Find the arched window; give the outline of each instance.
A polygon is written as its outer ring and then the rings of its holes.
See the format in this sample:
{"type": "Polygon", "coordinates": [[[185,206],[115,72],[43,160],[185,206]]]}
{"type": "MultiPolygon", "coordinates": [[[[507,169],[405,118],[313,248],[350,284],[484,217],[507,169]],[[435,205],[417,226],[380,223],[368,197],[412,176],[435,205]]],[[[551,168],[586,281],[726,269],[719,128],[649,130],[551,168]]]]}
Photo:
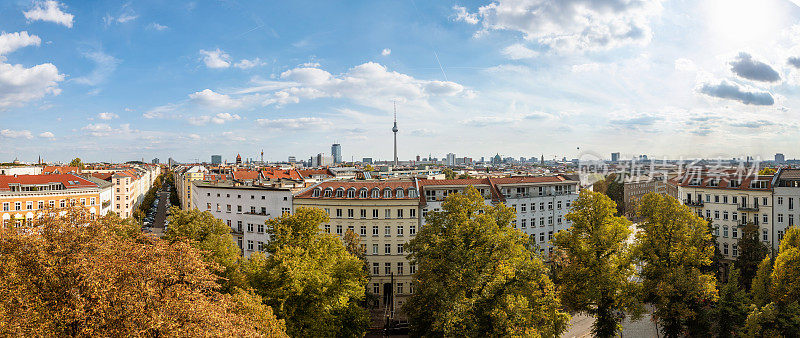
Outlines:
{"type": "Polygon", "coordinates": [[[319,188],[315,188],[312,193],[312,197],[319,197],[321,193],[321,190],[319,188]]]}
{"type": "Polygon", "coordinates": [[[417,190],[414,188],[410,188],[408,191],[409,197],[413,198],[417,198],[418,197],[417,190]]]}
{"type": "Polygon", "coordinates": [[[380,197],[380,193],[378,188],[373,188],[371,193],[371,197],[374,198],[378,198],[380,197]]]}
{"type": "Polygon", "coordinates": [[[347,198],[355,198],[355,191],[357,191],[353,188],[349,188],[347,192],[347,198]]]}
{"type": "Polygon", "coordinates": [[[391,198],[392,196],[391,197],[392,192],[390,188],[385,188],[384,191],[384,198],[391,198]]]}
{"type": "Polygon", "coordinates": [[[323,197],[331,197],[332,195],[332,189],[330,188],[326,188],[323,193],[323,197]]]}
{"type": "Polygon", "coordinates": [[[368,192],[366,188],[362,188],[359,193],[359,198],[367,198],[367,194],[368,192]]]}
{"type": "Polygon", "coordinates": [[[340,198],[344,196],[344,189],[340,187],[341,188],[337,188],[335,197],[340,198]]]}
{"type": "Polygon", "coordinates": [[[404,198],[404,192],[402,188],[397,188],[395,196],[398,198],[404,198]]]}

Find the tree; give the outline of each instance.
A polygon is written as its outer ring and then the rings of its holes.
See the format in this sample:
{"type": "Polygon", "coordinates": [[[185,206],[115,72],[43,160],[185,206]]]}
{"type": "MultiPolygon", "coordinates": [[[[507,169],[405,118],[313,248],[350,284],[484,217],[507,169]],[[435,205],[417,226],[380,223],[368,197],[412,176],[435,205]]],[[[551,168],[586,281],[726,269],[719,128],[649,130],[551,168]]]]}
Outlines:
{"type": "Polygon", "coordinates": [[[470,179],[474,178],[474,177],[467,173],[465,173],[460,175],[459,174],[458,179],[470,179]]]}
{"type": "Polygon", "coordinates": [[[673,197],[650,193],[643,197],[640,204],[639,215],[644,219],[636,236],[636,255],[641,268],[639,276],[642,281],[642,299],[656,307],[653,316],[667,337],[676,337],[688,330],[687,325],[700,316],[702,311],[717,299],[716,283],[714,275],[700,270],[711,264],[713,249],[708,244],[711,238],[710,234],[706,231],[706,222],[673,197]]]}
{"type": "Polygon", "coordinates": [[[573,224],[568,230],[556,233],[553,243],[557,251],[557,256],[562,255],[563,261],[559,268],[559,293],[562,301],[570,310],[589,314],[596,318],[592,328],[593,335],[600,337],[610,337],[617,336],[621,328],[620,324],[625,315],[625,310],[629,309],[636,312],[635,284],[631,281],[633,270],[627,238],[631,234],[630,223],[625,217],[615,217],[616,205],[612,200],[603,194],[584,190],[573,203],[571,211],[565,217],[573,224]]]}
{"type": "Polygon", "coordinates": [[[169,218],[169,226],[164,234],[163,239],[172,243],[180,241],[187,241],[202,253],[205,260],[219,267],[217,272],[223,292],[232,292],[235,287],[241,287],[245,283],[239,265],[241,256],[239,249],[230,233],[231,228],[208,212],[195,209],[184,211],[172,206],[169,218]]]}
{"type": "Polygon", "coordinates": [[[84,169],[84,166],[80,158],[75,158],[70,162],[69,166],[72,167],[77,167],[81,169],[84,169]]]}
{"type": "Polygon", "coordinates": [[[758,175],[766,175],[764,176],[770,175],[774,175],[776,172],[777,171],[773,168],[766,167],[759,170],[758,175]]]}
{"type": "Polygon", "coordinates": [[[753,304],[757,307],[762,307],[771,301],[769,291],[771,283],[772,261],[769,256],[765,256],[759,264],[756,274],[752,281],[750,288],[750,296],[753,304]]]}
{"type": "Polygon", "coordinates": [[[111,217],[94,220],[81,208],[71,208],[46,214],[21,227],[3,227],[0,231],[0,256],[4,260],[0,267],[0,336],[285,336],[282,322],[276,319],[270,308],[262,305],[250,295],[238,292],[232,296],[221,293],[200,252],[184,242],[171,243],[139,233],[134,235],[119,229],[118,218],[111,217]]]}
{"type": "Polygon", "coordinates": [[[769,249],[759,240],[759,227],[749,222],[742,230],[742,235],[738,241],[738,246],[739,254],[734,264],[736,268],[740,270],[741,274],[741,281],[744,288],[749,289],[750,285],[758,270],[759,264],[768,253],[769,249]]]}
{"type": "Polygon", "coordinates": [[[723,284],[719,291],[719,300],[712,312],[712,316],[716,322],[714,326],[714,336],[722,338],[727,337],[733,337],[736,333],[741,332],[742,327],[748,315],[749,310],[748,308],[749,302],[746,292],[740,287],[741,283],[739,279],[739,270],[734,268],[731,272],[726,283],[723,284]]]}
{"type": "Polygon", "coordinates": [[[624,191],[624,187],[621,176],[615,173],[607,175],[603,180],[593,183],[593,191],[605,194],[609,197],[616,203],[617,211],[617,215],[622,215],[625,209],[624,191]]]}
{"type": "Polygon", "coordinates": [[[725,270],[725,265],[722,261],[724,258],[719,248],[717,239],[718,237],[715,233],[714,228],[713,221],[711,217],[707,217],[706,222],[707,227],[706,230],[708,235],[710,235],[710,239],[708,243],[708,246],[712,247],[713,251],[712,261],[710,265],[706,267],[701,267],[701,272],[709,272],[713,273],[717,280],[722,280],[723,274],[727,274],[725,270]]]}
{"type": "Polygon", "coordinates": [[[445,168],[442,172],[445,176],[446,179],[455,179],[456,177],[456,175],[451,168],[445,168]]]}
{"type": "Polygon", "coordinates": [[[518,230],[509,226],[514,212],[503,205],[487,206],[477,189],[470,187],[464,193],[451,194],[442,205],[443,211],[429,213],[426,217],[426,225],[409,244],[409,259],[419,267],[415,275],[416,291],[403,306],[408,316],[413,336],[557,336],[565,331],[570,316],[563,312],[553,284],[547,275],[547,269],[536,252],[527,248],[528,238],[518,230]]]}
{"type": "Polygon", "coordinates": [[[318,227],[329,219],[322,209],[300,208],[292,215],[285,215],[267,222],[271,240],[267,247],[268,257],[260,253],[252,254],[246,268],[247,278],[252,287],[276,313],[277,317],[286,320],[287,332],[292,336],[305,337],[338,336],[362,336],[368,325],[368,312],[358,304],[364,297],[366,277],[362,261],[348,252],[341,240],[333,235],[322,233],[318,227]]]}

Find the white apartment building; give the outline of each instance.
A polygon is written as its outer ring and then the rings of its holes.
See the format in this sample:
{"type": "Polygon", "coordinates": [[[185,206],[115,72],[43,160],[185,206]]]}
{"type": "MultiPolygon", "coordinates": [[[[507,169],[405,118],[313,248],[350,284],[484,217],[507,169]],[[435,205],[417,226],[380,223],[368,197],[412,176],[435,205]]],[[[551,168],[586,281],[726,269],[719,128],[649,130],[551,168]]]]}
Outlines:
{"type": "Polygon", "coordinates": [[[180,206],[183,211],[193,206],[192,199],[193,195],[191,182],[197,180],[204,180],[205,174],[209,173],[208,169],[202,166],[194,166],[190,167],[186,167],[175,171],[174,176],[174,180],[178,197],[181,205],[180,206]]]}
{"type": "Polygon", "coordinates": [[[788,227],[797,224],[795,222],[800,221],[800,169],[786,169],[782,168],[774,175],[772,183],[774,205],[773,210],[774,227],[771,240],[773,244],[773,249],[778,250],[780,242],[788,227]]]}
{"type": "Polygon", "coordinates": [[[769,247],[773,241],[773,200],[771,186],[772,176],[747,175],[735,170],[724,170],[716,172],[703,171],[686,173],[677,179],[678,183],[678,195],[683,204],[693,208],[698,216],[711,220],[720,250],[725,258],[729,260],[735,260],[739,253],[738,242],[744,226],[750,223],[759,226],[759,238],[769,247]]]}
{"type": "Polygon", "coordinates": [[[572,180],[562,175],[552,176],[492,178],[474,179],[436,180],[421,180],[420,185],[423,198],[420,216],[420,224],[424,226],[425,217],[429,211],[440,211],[442,203],[449,194],[462,192],[469,186],[474,186],[483,196],[487,205],[501,203],[516,210],[516,217],[512,222],[511,226],[519,229],[524,233],[534,238],[539,246],[541,253],[549,253],[553,251],[550,242],[556,232],[569,228],[572,224],[565,218],[574,200],[578,198],[579,181],[572,180]]]}
{"type": "Polygon", "coordinates": [[[243,256],[249,257],[251,253],[263,250],[270,239],[266,231],[266,220],[291,212],[293,200],[291,190],[287,188],[279,188],[255,185],[243,185],[235,181],[226,181],[212,182],[193,179],[190,183],[193,196],[191,208],[209,212],[216,218],[221,220],[230,227],[243,256]]]}

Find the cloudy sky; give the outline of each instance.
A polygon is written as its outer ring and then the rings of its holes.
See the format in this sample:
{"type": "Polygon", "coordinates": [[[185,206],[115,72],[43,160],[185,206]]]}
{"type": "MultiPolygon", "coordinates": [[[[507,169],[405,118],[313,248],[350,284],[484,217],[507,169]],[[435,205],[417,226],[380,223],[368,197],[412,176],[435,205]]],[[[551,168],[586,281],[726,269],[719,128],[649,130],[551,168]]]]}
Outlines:
{"type": "Polygon", "coordinates": [[[658,0],[330,1],[105,1],[101,2],[12,0],[0,2],[0,162],[11,159],[65,161],[77,156],[89,161],[118,161],[172,157],[180,161],[207,160],[215,153],[230,161],[237,153],[257,159],[262,148],[266,159],[306,158],[320,152],[328,153],[332,142],[342,143],[344,158],[391,158],[392,102],[397,102],[400,158],[454,153],[477,158],[488,155],[566,157],[601,155],[608,158],[611,151],[660,157],[729,157],[749,155],[767,157],[781,151],[789,158],[799,157],[800,69],[800,6],[788,0],[658,0]]]}

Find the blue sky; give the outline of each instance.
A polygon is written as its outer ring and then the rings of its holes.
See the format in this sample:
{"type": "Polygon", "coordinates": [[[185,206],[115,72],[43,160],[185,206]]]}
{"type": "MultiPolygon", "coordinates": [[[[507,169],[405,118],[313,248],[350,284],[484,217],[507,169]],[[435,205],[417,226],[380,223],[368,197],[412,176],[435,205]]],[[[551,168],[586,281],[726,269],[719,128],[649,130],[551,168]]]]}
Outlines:
{"type": "Polygon", "coordinates": [[[209,160],[211,154],[257,158],[262,148],[266,159],[282,160],[291,155],[302,158],[330,150],[330,143],[342,143],[343,158],[391,158],[392,102],[398,103],[400,158],[451,153],[478,158],[496,153],[517,157],[607,156],[611,152],[676,157],[770,156],[781,151],[789,158],[799,157],[797,108],[800,79],[800,7],[788,0],[711,0],[707,1],[639,0],[353,1],[196,1],[9,1],[0,2],[0,159],[67,161],[76,155],[88,161],[120,161],[172,157],[180,161],[209,160]]]}

